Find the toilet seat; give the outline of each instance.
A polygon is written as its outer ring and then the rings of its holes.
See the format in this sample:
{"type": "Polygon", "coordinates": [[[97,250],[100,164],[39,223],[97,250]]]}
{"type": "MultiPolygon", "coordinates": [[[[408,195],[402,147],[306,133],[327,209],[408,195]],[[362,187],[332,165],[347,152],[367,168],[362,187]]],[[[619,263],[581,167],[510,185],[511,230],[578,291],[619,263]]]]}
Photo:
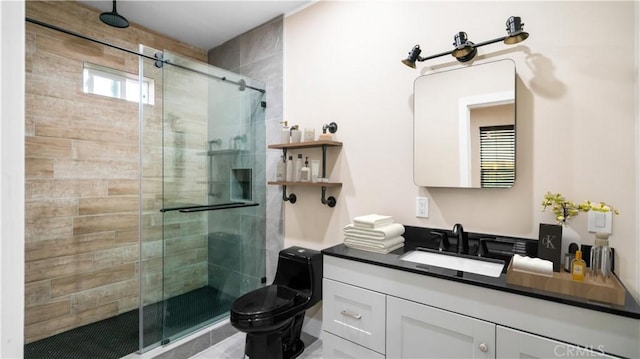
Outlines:
{"type": "Polygon", "coordinates": [[[235,300],[230,311],[231,316],[230,320],[245,329],[264,330],[281,322],[280,315],[286,312],[297,304],[299,305],[301,298],[295,290],[284,286],[276,285],[270,285],[258,289],[248,293],[235,300]]]}

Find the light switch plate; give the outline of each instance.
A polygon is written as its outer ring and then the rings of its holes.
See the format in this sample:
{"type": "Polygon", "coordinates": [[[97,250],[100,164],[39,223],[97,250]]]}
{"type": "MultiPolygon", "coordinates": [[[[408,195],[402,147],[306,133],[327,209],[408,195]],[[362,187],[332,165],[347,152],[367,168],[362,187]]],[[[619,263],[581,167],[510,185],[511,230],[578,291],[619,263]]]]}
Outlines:
{"type": "Polygon", "coordinates": [[[611,234],[612,220],[612,212],[608,212],[588,211],[588,231],[593,233],[594,232],[599,232],[604,233],[611,234]]]}

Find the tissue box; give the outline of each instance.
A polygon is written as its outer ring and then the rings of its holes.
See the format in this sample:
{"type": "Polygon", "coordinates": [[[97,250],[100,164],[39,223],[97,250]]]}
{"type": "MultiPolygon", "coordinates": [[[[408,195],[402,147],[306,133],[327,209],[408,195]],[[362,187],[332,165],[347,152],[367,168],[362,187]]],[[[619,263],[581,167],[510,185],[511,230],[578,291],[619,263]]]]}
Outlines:
{"type": "Polygon", "coordinates": [[[574,281],[570,273],[562,272],[554,272],[552,277],[551,277],[513,270],[511,261],[507,269],[507,283],[520,286],[588,299],[593,301],[620,305],[624,305],[626,292],[624,287],[614,275],[610,276],[605,282],[601,279],[595,281],[588,273],[585,277],[584,282],[574,281]]]}

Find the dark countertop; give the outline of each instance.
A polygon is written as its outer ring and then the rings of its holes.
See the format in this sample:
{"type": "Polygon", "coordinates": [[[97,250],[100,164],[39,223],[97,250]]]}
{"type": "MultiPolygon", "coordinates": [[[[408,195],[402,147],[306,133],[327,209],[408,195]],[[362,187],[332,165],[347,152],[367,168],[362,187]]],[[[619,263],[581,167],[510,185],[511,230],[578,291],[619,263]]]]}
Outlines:
{"type": "MultiPolygon", "coordinates": [[[[506,265],[501,276],[496,278],[431,266],[428,270],[417,268],[416,263],[400,260],[400,256],[419,247],[437,249],[439,241],[432,236],[426,235],[433,230],[405,226],[405,246],[388,254],[379,254],[350,248],[341,244],[322,250],[322,254],[326,255],[404,271],[463,283],[536,298],[594,310],[636,319],[640,319],[640,306],[626,288],[625,306],[595,302],[583,298],[571,296],[525,287],[510,284],[506,283],[506,265]]],[[[470,235],[470,250],[475,251],[474,246],[473,235],[470,235]]],[[[502,259],[508,264],[508,259],[504,257],[504,250],[502,259]]],[[[526,239],[522,241],[532,241],[526,239]]]]}

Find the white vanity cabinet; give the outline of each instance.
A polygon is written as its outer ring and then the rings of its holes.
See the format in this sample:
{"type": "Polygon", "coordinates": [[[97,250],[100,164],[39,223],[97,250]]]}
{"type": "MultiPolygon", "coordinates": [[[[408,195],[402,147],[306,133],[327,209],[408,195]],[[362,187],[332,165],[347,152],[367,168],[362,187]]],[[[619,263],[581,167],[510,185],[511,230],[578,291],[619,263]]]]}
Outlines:
{"type": "Polygon", "coordinates": [[[616,357],[640,358],[640,320],[623,316],[460,282],[332,256],[324,255],[323,304],[323,348],[325,358],[572,358],[616,357]]]}
{"type": "Polygon", "coordinates": [[[586,348],[567,344],[554,340],[497,325],[496,335],[497,355],[497,359],[529,358],[534,359],[541,358],[574,358],[578,359],[595,358],[617,358],[603,353],[606,349],[604,346],[600,347],[592,347],[586,348]]]}
{"type": "Polygon", "coordinates": [[[495,324],[394,297],[388,295],[387,302],[387,323],[386,354],[390,358],[495,358],[495,324]]]}

